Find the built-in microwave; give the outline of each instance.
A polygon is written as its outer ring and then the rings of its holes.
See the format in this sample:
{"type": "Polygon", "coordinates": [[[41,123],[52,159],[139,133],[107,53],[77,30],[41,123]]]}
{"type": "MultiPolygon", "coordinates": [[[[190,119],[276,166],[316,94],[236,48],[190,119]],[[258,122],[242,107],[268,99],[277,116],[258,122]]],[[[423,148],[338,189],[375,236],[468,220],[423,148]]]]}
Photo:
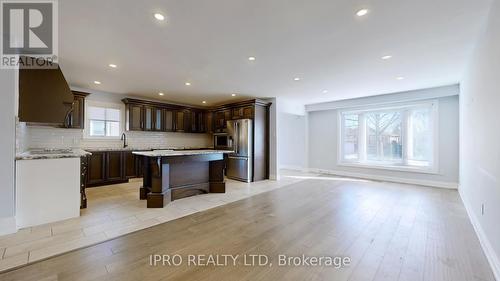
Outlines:
{"type": "Polygon", "coordinates": [[[230,138],[228,134],[224,133],[225,134],[214,134],[214,147],[217,149],[227,149],[231,148],[232,144],[230,142],[230,138]]]}

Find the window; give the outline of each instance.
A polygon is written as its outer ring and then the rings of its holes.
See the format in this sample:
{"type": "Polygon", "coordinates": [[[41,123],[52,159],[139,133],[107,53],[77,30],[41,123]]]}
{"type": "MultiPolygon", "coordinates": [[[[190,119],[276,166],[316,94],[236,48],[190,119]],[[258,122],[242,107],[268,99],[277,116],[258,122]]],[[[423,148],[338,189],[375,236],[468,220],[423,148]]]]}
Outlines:
{"type": "Polygon", "coordinates": [[[375,107],[358,110],[346,111],[340,111],[340,117],[339,164],[348,165],[365,166],[379,168],[411,170],[434,172],[436,167],[437,159],[436,153],[437,127],[435,123],[437,119],[437,101],[431,102],[390,107],[375,107]]]}
{"type": "Polygon", "coordinates": [[[111,108],[99,106],[88,106],[87,110],[88,126],[88,135],[91,137],[119,137],[121,132],[120,127],[120,110],[115,108],[111,108]]]}

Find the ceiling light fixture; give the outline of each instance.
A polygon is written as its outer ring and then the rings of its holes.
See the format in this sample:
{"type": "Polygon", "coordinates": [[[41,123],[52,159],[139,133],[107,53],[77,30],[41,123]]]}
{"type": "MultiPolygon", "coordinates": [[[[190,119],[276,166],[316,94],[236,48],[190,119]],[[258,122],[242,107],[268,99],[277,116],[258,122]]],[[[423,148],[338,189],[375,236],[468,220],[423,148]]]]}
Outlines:
{"type": "Polygon", "coordinates": [[[115,64],[109,64],[109,67],[113,68],[117,68],[117,65],[115,64]]]}
{"type": "Polygon", "coordinates": [[[328,93],[328,90],[323,90],[322,93],[324,94],[328,93]]]}
{"type": "Polygon", "coordinates": [[[386,60],[390,59],[393,57],[390,55],[385,55],[387,56],[382,56],[381,59],[386,60]]]}
{"type": "Polygon", "coordinates": [[[292,80],[296,81],[300,81],[302,79],[298,77],[296,77],[292,80]]]}
{"type": "Polygon", "coordinates": [[[403,80],[406,78],[404,77],[400,76],[395,78],[398,80],[403,80]]]}
{"type": "Polygon", "coordinates": [[[358,11],[357,10],[356,14],[359,18],[360,17],[367,15],[369,11],[368,9],[362,9],[358,11]]]}
{"type": "Polygon", "coordinates": [[[237,95],[233,93],[233,94],[230,95],[233,97],[235,97],[237,95]]]}
{"type": "Polygon", "coordinates": [[[204,104],[208,103],[206,101],[202,101],[203,105],[204,104]]]}
{"type": "Polygon", "coordinates": [[[102,83],[99,81],[94,81],[94,84],[99,85],[102,83]]]}
{"type": "Polygon", "coordinates": [[[247,60],[251,61],[255,61],[257,59],[255,57],[251,56],[247,58],[249,59],[247,60]]]}
{"type": "Polygon", "coordinates": [[[165,19],[164,15],[163,15],[159,13],[155,13],[154,16],[157,20],[162,21],[165,19]]]}
{"type": "Polygon", "coordinates": [[[164,93],[160,92],[159,91],[158,95],[163,96],[164,96],[164,93]]]}
{"type": "Polygon", "coordinates": [[[185,82],[186,87],[187,86],[191,86],[191,83],[189,82],[185,82]]]}

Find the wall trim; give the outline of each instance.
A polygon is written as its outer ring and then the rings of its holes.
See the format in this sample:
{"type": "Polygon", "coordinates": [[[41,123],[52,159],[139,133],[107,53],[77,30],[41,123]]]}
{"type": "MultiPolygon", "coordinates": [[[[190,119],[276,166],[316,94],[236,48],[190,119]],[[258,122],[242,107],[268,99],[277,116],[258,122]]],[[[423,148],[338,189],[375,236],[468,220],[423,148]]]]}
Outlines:
{"type": "Polygon", "coordinates": [[[472,210],[473,209],[469,202],[463,194],[461,189],[459,187],[458,191],[464,205],[467,213],[472,224],[481,246],[490,265],[496,280],[500,280],[500,258],[495,252],[477,217],[472,210]]]}
{"type": "Polygon", "coordinates": [[[343,171],[335,170],[329,170],[313,168],[309,168],[308,171],[312,173],[328,174],[333,175],[365,179],[371,180],[392,182],[425,186],[432,187],[442,188],[447,189],[458,189],[458,183],[450,182],[434,181],[415,179],[386,176],[368,174],[343,171]]]}
{"type": "Polygon", "coordinates": [[[0,218],[0,236],[9,234],[16,233],[18,229],[17,229],[15,217],[9,217],[5,218],[0,218]]]}
{"type": "Polygon", "coordinates": [[[295,165],[280,165],[280,170],[283,169],[287,170],[300,171],[306,171],[307,169],[301,166],[295,165]]]}

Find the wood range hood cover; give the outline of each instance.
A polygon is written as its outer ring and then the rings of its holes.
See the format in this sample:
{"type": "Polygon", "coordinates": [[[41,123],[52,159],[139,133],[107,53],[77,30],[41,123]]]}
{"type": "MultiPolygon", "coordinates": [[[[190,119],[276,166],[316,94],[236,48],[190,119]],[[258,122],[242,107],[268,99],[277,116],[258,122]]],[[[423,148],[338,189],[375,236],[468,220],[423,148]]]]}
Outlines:
{"type": "Polygon", "coordinates": [[[74,97],[64,76],[58,64],[56,69],[19,69],[19,110],[18,114],[20,122],[48,124],[61,125],[67,124],[67,120],[72,107],[74,97]]]}

